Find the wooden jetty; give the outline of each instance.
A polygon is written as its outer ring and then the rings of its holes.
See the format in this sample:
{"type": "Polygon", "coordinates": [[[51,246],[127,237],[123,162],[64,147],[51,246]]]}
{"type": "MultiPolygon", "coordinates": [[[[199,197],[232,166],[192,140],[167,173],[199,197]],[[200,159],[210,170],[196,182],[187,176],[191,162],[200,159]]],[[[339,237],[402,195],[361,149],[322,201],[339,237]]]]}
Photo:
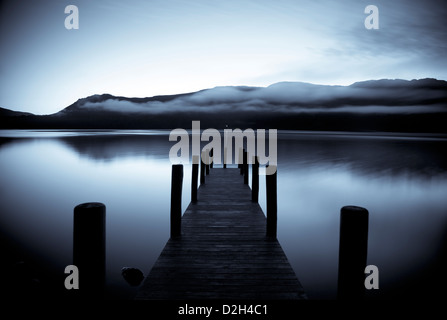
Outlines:
{"type": "Polygon", "coordinates": [[[257,201],[252,201],[252,191],[238,169],[226,168],[211,168],[210,174],[197,190],[197,201],[192,201],[181,218],[181,235],[170,238],[136,295],[135,300],[177,300],[200,299],[253,299],[274,300],[285,299],[289,300],[306,299],[307,297],[276,237],[266,236],[266,217],[257,201]]]}
{"type": "MultiPolygon", "coordinates": [[[[191,202],[183,215],[181,206],[182,200],[183,165],[172,165],[171,212],[171,237],[134,298],[138,300],[238,299],[287,300],[308,299],[277,239],[277,191],[276,170],[266,176],[266,217],[258,203],[259,183],[259,163],[257,157],[253,157],[252,172],[252,190],[248,185],[248,155],[241,147],[240,154],[243,160],[238,169],[227,169],[224,161],[223,169],[213,169],[209,149],[202,153],[200,169],[200,188],[197,187],[199,178],[199,156],[193,156],[191,187],[191,202]]],[[[369,212],[366,208],[351,205],[340,208],[340,231],[338,285],[337,300],[360,300],[364,298],[366,286],[378,288],[377,266],[366,266],[367,254],[369,212]],[[364,279],[367,272],[377,272],[373,279],[364,279]]],[[[105,205],[97,202],[79,204],[74,210],[74,234],[73,257],[76,264],[82,267],[85,261],[89,266],[84,273],[83,289],[79,297],[88,299],[102,296],[104,292],[105,268],[105,205]]]]}

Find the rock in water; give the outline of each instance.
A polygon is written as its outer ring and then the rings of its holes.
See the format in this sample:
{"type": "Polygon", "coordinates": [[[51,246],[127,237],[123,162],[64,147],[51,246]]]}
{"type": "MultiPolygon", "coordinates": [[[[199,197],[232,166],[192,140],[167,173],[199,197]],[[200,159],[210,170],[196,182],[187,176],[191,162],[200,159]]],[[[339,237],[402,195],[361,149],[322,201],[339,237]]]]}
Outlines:
{"type": "Polygon", "coordinates": [[[132,286],[137,286],[141,283],[144,278],[143,272],[136,268],[127,267],[123,267],[121,271],[122,271],[122,275],[127,282],[132,286]]]}

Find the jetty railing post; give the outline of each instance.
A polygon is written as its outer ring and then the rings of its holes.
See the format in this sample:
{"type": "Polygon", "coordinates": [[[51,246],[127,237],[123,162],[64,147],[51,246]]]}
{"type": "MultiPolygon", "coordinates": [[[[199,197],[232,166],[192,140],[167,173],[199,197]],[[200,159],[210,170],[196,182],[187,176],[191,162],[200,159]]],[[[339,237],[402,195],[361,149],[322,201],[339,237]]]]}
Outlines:
{"type": "Polygon", "coordinates": [[[206,156],[205,165],[206,171],[206,175],[209,175],[210,173],[209,169],[210,167],[210,158],[209,154],[210,150],[208,149],[206,149],[205,158],[206,156]]]}
{"type": "Polygon", "coordinates": [[[240,173],[242,176],[243,172],[243,154],[244,150],[243,148],[239,148],[238,161],[238,168],[240,169],[240,173]]]}
{"type": "Polygon", "coordinates": [[[205,165],[205,151],[202,151],[200,159],[200,183],[201,185],[205,184],[205,170],[206,172],[205,165]]]}
{"type": "Polygon", "coordinates": [[[275,167],[275,172],[272,174],[266,174],[266,191],[267,223],[267,237],[275,238],[276,240],[277,234],[277,171],[275,167]]]}
{"type": "Polygon", "coordinates": [[[252,170],[252,201],[254,202],[258,202],[259,196],[259,164],[258,157],[256,156],[253,157],[252,170]]]}
{"type": "Polygon", "coordinates": [[[227,147],[224,147],[224,155],[223,164],[223,168],[225,169],[227,165],[227,147]]]}
{"type": "Polygon", "coordinates": [[[243,164],[244,184],[248,184],[249,177],[248,162],[248,152],[244,150],[243,157],[243,164]]]}
{"type": "Polygon", "coordinates": [[[341,208],[340,219],[340,230],[338,280],[338,286],[337,299],[358,300],[364,298],[365,290],[364,282],[365,280],[365,275],[364,271],[366,266],[367,258],[368,230],[368,225],[369,213],[365,208],[354,206],[345,206],[341,208]]]}
{"type": "Polygon", "coordinates": [[[199,157],[198,155],[194,155],[192,161],[192,170],[191,189],[191,202],[197,202],[197,197],[198,181],[199,157]]]}
{"type": "Polygon", "coordinates": [[[104,204],[97,202],[78,204],[74,209],[73,238],[73,264],[79,269],[79,289],[77,293],[81,298],[99,298],[104,294],[105,276],[105,236],[106,230],[105,226],[106,212],[106,208],[104,204]]]}
{"type": "Polygon", "coordinates": [[[177,237],[181,235],[181,219],[182,211],[181,213],[182,194],[183,172],[183,164],[173,164],[172,167],[171,195],[171,205],[170,218],[171,222],[170,227],[171,238],[177,237]]]}

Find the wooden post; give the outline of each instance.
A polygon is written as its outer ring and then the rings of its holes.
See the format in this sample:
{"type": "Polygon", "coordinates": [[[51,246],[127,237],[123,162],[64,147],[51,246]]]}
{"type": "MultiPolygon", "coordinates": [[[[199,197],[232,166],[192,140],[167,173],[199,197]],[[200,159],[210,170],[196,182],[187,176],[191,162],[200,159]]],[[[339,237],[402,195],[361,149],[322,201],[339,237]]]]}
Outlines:
{"type": "Polygon", "coordinates": [[[73,240],[73,264],[79,269],[79,295],[84,298],[99,298],[104,295],[105,273],[105,222],[106,208],[104,204],[96,202],[78,204],[74,209],[73,240]]]}
{"type": "Polygon", "coordinates": [[[254,202],[258,202],[259,196],[259,164],[258,157],[256,156],[253,157],[252,170],[252,201],[254,202]]]}
{"type": "Polygon", "coordinates": [[[172,170],[171,193],[171,210],[170,214],[171,222],[171,238],[177,237],[181,235],[181,218],[182,212],[181,208],[182,198],[183,169],[183,164],[176,164],[172,166],[172,170]]]}
{"type": "Polygon", "coordinates": [[[244,184],[248,184],[249,177],[248,162],[248,152],[244,150],[243,157],[243,162],[244,180],[244,184]]]}
{"type": "Polygon", "coordinates": [[[209,175],[210,174],[209,167],[210,169],[210,164],[209,149],[206,149],[206,153],[205,155],[206,159],[205,164],[206,171],[206,175],[209,175]]]}
{"type": "Polygon", "coordinates": [[[227,163],[226,163],[227,161],[227,147],[225,147],[224,150],[224,156],[223,163],[223,167],[225,170],[227,163]]]}
{"type": "MultiPolygon", "coordinates": [[[[235,153],[235,162],[239,163],[238,164],[238,169],[243,170],[241,169],[242,167],[242,150],[244,149],[240,148],[239,148],[237,157],[235,153]]],[[[236,154],[236,149],[235,152],[236,154]]]]}
{"type": "Polygon", "coordinates": [[[213,159],[214,154],[213,149],[214,149],[213,147],[210,151],[210,168],[213,168],[214,158],[213,159]]]}
{"type": "Polygon", "coordinates": [[[199,160],[199,156],[194,154],[192,162],[192,170],[191,189],[191,202],[197,202],[197,198],[198,180],[198,172],[199,160]]]}
{"type": "Polygon", "coordinates": [[[245,150],[246,149],[240,148],[239,151],[239,156],[238,161],[239,165],[238,166],[240,169],[240,174],[242,175],[244,174],[243,157],[245,150]]]}
{"type": "Polygon", "coordinates": [[[338,275],[338,299],[357,300],[364,298],[365,289],[364,285],[365,277],[365,270],[367,259],[368,225],[369,213],[365,208],[354,206],[346,206],[341,209],[340,220],[339,264],[338,275]]]}
{"type": "Polygon", "coordinates": [[[200,183],[201,185],[205,184],[205,170],[206,172],[205,165],[205,153],[203,150],[200,159],[200,183]]]}
{"type": "Polygon", "coordinates": [[[267,221],[267,237],[271,237],[276,239],[277,235],[277,170],[271,175],[266,174],[266,187],[267,221]]]}

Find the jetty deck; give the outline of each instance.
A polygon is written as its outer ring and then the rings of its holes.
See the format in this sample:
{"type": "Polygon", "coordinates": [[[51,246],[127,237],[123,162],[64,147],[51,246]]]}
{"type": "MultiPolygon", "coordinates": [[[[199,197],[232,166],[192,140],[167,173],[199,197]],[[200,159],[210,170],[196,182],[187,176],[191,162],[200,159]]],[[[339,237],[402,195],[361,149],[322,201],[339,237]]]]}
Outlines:
{"type": "Polygon", "coordinates": [[[139,300],[233,299],[265,299],[272,300],[285,299],[289,300],[306,299],[306,295],[277,238],[266,237],[266,218],[259,204],[251,201],[251,189],[244,181],[237,168],[213,168],[203,184],[198,189],[196,202],[191,202],[182,216],[181,237],[171,237],[141,286],[135,298],[139,300]]]}

